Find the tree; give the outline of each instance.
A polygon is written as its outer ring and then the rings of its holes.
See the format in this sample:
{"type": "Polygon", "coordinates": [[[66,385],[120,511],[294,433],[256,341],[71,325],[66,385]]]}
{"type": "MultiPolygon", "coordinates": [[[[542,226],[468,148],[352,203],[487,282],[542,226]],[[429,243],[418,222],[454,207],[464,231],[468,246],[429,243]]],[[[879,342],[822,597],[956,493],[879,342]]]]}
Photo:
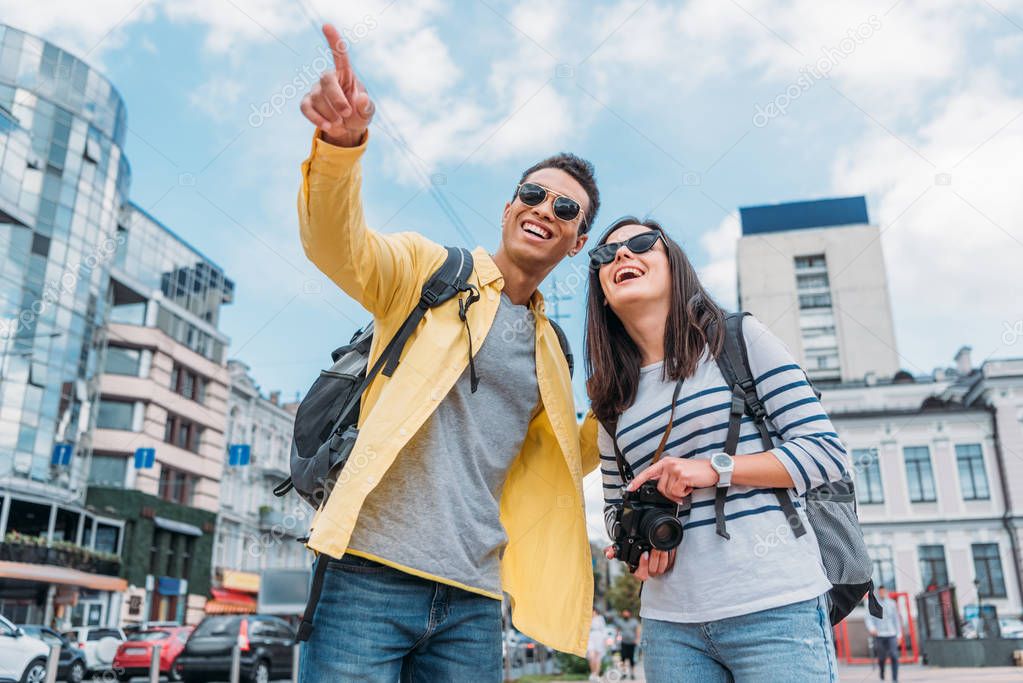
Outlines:
{"type": "Polygon", "coordinates": [[[606,596],[608,604],[615,612],[619,613],[628,608],[634,614],[638,614],[640,607],[640,592],[641,582],[630,573],[623,573],[615,578],[606,596]]]}

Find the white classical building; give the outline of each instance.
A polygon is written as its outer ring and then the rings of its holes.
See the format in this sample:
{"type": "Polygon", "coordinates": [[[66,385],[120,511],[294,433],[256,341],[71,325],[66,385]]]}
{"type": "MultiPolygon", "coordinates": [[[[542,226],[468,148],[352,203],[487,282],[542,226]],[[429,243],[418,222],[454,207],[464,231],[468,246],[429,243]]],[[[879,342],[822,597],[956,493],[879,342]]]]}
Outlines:
{"type": "MultiPolygon", "coordinates": [[[[312,511],[296,494],[277,499],[271,489],[289,475],[289,459],[295,415],[280,404],[278,391],[265,398],[242,361],[231,359],[227,365],[230,382],[224,472],[221,482],[220,508],[213,562],[215,573],[227,570],[254,572],[269,568],[309,567],[310,559],[304,545],[296,540],[307,533],[312,511]],[[248,457],[231,457],[231,447],[248,446],[248,457]]],[[[236,454],[245,451],[236,447],[236,454]]]]}
{"type": "Polygon", "coordinates": [[[971,367],[968,347],[957,354],[957,367],[918,378],[899,372],[894,380],[849,382],[825,389],[822,399],[853,460],[861,525],[875,565],[875,581],[912,596],[933,586],[955,585],[960,608],[980,602],[996,605],[1001,616],[1019,616],[1023,610],[1021,599],[1020,525],[1023,509],[1023,440],[1023,359],[988,361],[978,368],[971,367]]]}

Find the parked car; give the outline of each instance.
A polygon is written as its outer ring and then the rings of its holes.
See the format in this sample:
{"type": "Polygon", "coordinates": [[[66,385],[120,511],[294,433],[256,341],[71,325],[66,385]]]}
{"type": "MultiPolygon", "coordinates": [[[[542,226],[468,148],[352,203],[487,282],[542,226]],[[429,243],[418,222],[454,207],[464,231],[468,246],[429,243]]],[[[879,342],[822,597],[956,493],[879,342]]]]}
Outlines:
{"type": "Polygon", "coordinates": [[[43,683],[46,679],[46,663],[50,648],[45,642],[28,634],[0,615],[0,681],[17,681],[21,683],[43,683]]]}
{"type": "Polygon", "coordinates": [[[43,641],[48,646],[57,645],[61,646],[57,676],[58,680],[66,681],[70,683],[81,683],[85,677],[87,666],[85,652],[69,639],[54,629],[40,625],[20,625],[19,627],[27,634],[43,641]]]}
{"type": "Polygon", "coordinates": [[[1023,620],[1015,617],[1001,617],[999,622],[1002,638],[1023,638],[1023,620]]]}
{"type": "Polygon", "coordinates": [[[132,634],[164,627],[176,627],[181,625],[176,621],[163,621],[155,620],[153,621],[144,621],[135,623],[125,624],[122,628],[127,638],[131,640],[132,634]]]}
{"type": "Polygon", "coordinates": [[[161,645],[159,671],[173,681],[179,680],[174,664],[194,627],[175,625],[155,628],[130,634],[127,640],[119,646],[112,662],[112,667],[119,681],[127,681],[133,677],[148,676],[154,645],[161,645]]]}
{"type": "Polygon", "coordinates": [[[74,643],[85,652],[87,674],[111,670],[112,661],[119,645],[126,639],[123,630],[116,628],[93,626],[84,626],[72,629],[64,634],[74,643]]]}
{"type": "Polygon", "coordinates": [[[176,673],[186,683],[199,683],[228,680],[231,664],[232,650],[236,644],[240,650],[240,673],[243,680],[253,683],[266,683],[271,680],[291,678],[295,632],[287,622],[277,617],[266,615],[212,615],[206,617],[193,631],[175,665],[176,673]]]}

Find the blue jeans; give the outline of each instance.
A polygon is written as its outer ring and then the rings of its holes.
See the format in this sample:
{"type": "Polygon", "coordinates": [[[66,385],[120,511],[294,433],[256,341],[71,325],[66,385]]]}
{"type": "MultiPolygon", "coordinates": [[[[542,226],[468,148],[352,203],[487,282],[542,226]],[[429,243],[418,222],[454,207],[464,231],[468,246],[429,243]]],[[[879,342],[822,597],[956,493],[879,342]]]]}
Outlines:
{"type": "Polygon", "coordinates": [[[502,680],[502,613],[500,601],[408,574],[367,559],[346,554],[341,560],[330,560],[324,581],[322,595],[315,613],[311,637],[301,648],[300,683],[372,682],[377,683],[418,683],[436,681],[475,683],[502,680]]]}
{"type": "Polygon", "coordinates": [[[641,623],[646,677],[649,683],[673,683],[680,681],[759,683],[798,682],[815,683],[837,681],[837,665],[826,597],[822,597],[749,614],[703,623],[676,623],[644,618],[641,623]]]}

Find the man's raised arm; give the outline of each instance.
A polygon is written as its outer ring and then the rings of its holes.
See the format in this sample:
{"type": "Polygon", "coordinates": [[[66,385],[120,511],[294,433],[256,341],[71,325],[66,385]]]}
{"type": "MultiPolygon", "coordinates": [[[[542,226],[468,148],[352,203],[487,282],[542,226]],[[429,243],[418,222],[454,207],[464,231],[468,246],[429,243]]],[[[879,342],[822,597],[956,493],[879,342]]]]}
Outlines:
{"type": "Polygon", "coordinates": [[[393,306],[407,307],[418,287],[413,275],[418,271],[416,261],[435,255],[423,252],[429,242],[415,234],[383,235],[367,228],[362,210],[360,157],[365,150],[374,106],[365,88],[356,76],[349,60],[348,49],[335,27],[327,23],[322,30],[334,55],[334,69],[324,73],[301,102],[301,112],[317,127],[310,156],[302,165],[302,181],[298,201],[301,241],[307,257],[327,276],[374,315],[383,315],[393,306]]]}

